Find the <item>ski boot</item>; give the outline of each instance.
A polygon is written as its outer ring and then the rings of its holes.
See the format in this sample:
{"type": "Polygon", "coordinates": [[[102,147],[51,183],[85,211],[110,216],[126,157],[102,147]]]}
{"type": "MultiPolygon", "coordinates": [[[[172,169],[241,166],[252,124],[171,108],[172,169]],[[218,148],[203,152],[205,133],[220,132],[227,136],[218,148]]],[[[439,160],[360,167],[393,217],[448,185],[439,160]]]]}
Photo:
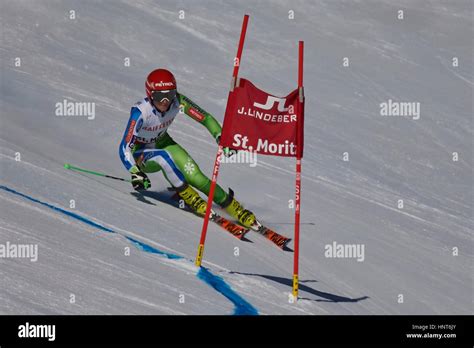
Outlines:
{"type": "Polygon", "coordinates": [[[234,192],[229,187],[229,192],[228,196],[224,202],[220,204],[222,208],[226,210],[227,213],[240,222],[244,227],[250,228],[256,224],[256,218],[254,214],[250,211],[246,209],[234,198],[234,192]]]}
{"type": "Polygon", "coordinates": [[[186,204],[196,213],[199,215],[205,215],[207,204],[200,196],[191,186],[186,184],[186,185],[176,189],[178,196],[183,199],[186,204]]]}

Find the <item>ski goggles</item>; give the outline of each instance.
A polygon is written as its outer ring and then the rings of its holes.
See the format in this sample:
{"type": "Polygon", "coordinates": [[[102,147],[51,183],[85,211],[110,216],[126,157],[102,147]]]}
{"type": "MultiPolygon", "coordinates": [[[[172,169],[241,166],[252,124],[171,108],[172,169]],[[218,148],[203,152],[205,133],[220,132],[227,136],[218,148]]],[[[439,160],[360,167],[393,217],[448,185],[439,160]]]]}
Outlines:
{"type": "Polygon", "coordinates": [[[151,94],[153,101],[157,102],[159,103],[165,101],[163,100],[168,100],[168,102],[171,102],[175,98],[177,93],[176,89],[172,89],[174,90],[156,91],[152,91],[151,94]]]}

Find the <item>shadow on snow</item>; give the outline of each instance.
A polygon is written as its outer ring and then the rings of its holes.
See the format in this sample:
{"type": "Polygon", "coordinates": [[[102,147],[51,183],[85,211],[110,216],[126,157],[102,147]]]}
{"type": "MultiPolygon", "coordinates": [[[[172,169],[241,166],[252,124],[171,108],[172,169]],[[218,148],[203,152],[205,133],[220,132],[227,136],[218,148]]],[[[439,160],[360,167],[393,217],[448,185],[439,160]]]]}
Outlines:
{"type": "MultiPolygon", "coordinates": [[[[314,299],[299,297],[300,300],[308,300],[318,302],[357,302],[370,298],[367,296],[356,298],[351,298],[325,292],[320,291],[312,288],[303,283],[318,282],[315,280],[303,280],[299,282],[299,291],[303,291],[313,295],[319,296],[324,299],[314,299]]],[[[293,284],[293,280],[289,278],[285,278],[281,277],[266,275],[240,272],[235,272],[231,271],[230,273],[261,277],[287,286],[292,288],[293,284]]]]}

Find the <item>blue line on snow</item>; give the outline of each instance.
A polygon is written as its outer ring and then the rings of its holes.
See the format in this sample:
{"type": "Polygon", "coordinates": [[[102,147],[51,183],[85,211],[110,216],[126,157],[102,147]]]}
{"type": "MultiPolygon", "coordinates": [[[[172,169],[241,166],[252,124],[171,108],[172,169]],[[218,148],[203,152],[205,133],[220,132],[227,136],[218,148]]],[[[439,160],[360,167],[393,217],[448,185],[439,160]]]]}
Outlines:
{"type": "Polygon", "coordinates": [[[234,311],[234,315],[258,315],[258,311],[249,303],[239,295],[231,289],[229,285],[224,281],[224,279],[216,275],[213,275],[209,270],[202,266],[196,276],[204,281],[227,298],[237,306],[234,311]]]}
{"type": "Polygon", "coordinates": [[[162,255],[170,259],[183,259],[183,257],[178,255],[173,254],[164,252],[149,245],[143,243],[137,240],[131,238],[127,236],[125,236],[125,238],[132,242],[137,248],[143,251],[157,254],[162,255]]]}
{"type": "Polygon", "coordinates": [[[93,226],[103,231],[115,233],[116,232],[112,230],[94,222],[77,214],[67,211],[44,202],[38,200],[2,185],[0,185],[0,188],[11,193],[16,194],[20,196],[36,203],[38,203],[54,210],[62,213],[66,215],[79,220],[85,223],[93,226]]]}
{"type": "MultiPolygon", "coordinates": [[[[234,315],[258,315],[258,310],[239,295],[220,277],[211,273],[208,269],[201,267],[196,276],[212,287],[232,302],[235,306],[234,315]]],[[[106,227],[105,227],[75,213],[59,208],[26,195],[2,185],[0,185],[0,188],[6,191],[20,196],[34,202],[45,206],[49,208],[85,223],[104,231],[112,233],[118,233],[106,227]]],[[[170,259],[183,259],[181,256],[165,252],[127,236],[123,236],[128,240],[134,244],[138,249],[146,252],[158,254],[166,257],[170,259]]]]}

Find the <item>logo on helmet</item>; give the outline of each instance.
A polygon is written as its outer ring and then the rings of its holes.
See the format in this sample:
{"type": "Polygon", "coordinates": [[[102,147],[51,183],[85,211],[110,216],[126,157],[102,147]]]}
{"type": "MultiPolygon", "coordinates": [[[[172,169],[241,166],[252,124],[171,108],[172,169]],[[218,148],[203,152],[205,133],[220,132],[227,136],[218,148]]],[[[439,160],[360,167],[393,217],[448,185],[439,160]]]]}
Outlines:
{"type": "Polygon", "coordinates": [[[161,81],[159,82],[155,82],[147,83],[152,89],[156,88],[167,87],[174,87],[174,83],[172,82],[165,82],[161,81]]]}

